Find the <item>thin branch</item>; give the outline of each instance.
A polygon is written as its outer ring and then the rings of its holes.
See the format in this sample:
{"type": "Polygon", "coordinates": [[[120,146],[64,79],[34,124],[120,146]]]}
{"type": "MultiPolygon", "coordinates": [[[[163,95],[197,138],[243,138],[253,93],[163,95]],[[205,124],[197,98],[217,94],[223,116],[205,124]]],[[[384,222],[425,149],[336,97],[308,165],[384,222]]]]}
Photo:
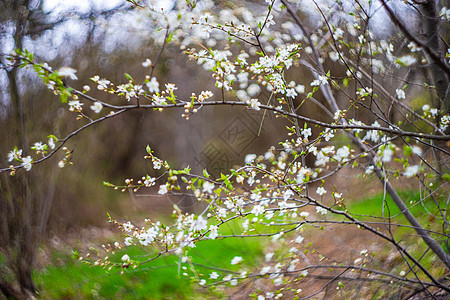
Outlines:
{"type": "Polygon", "coordinates": [[[419,46],[423,48],[424,50],[437,65],[446,73],[449,78],[450,76],[450,69],[440,58],[432,49],[430,49],[426,43],[420,40],[408,30],[406,26],[404,25],[387,4],[384,0],[380,0],[383,6],[386,10],[391,20],[403,33],[407,38],[415,43],[419,46]]]}

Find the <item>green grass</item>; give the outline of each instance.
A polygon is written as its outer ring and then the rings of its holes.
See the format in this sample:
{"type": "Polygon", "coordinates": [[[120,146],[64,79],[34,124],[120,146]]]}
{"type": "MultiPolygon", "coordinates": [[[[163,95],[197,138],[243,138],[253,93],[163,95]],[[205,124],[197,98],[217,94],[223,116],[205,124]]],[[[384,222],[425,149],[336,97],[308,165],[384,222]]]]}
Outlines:
{"type": "MultiPolygon", "coordinates": [[[[390,196],[381,194],[372,197],[359,200],[354,200],[347,204],[346,209],[352,214],[360,220],[367,221],[383,222],[382,215],[382,209],[384,203],[384,218],[391,216],[391,223],[411,226],[393,201],[390,196]]],[[[442,232],[442,219],[435,201],[430,196],[421,202],[421,196],[419,192],[415,190],[405,190],[397,192],[411,212],[419,222],[426,229],[442,232]]],[[[441,276],[442,270],[436,267],[436,256],[430,251],[426,251],[428,247],[412,228],[403,226],[391,226],[392,232],[395,239],[405,245],[410,253],[417,258],[421,256],[421,263],[432,273],[437,276],[441,276]]],[[[448,240],[441,235],[432,234],[432,237],[436,239],[447,253],[449,253],[447,246],[448,240]]],[[[386,227],[381,225],[371,225],[381,229],[386,229],[386,227]]],[[[442,200],[442,196],[436,195],[437,201],[442,200]]]]}
{"type": "MultiPolygon", "coordinates": [[[[395,221],[402,224],[406,224],[406,220],[400,210],[389,195],[378,194],[372,197],[356,200],[352,200],[346,203],[346,209],[352,214],[363,220],[373,219],[367,216],[383,217],[383,214],[385,218],[391,217],[395,221]]],[[[402,191],[397,191],[400,197],[415,217],[423,221],[428,219],[429,213],[433,214],[438,214],[437,206],[430,196],[421,202],[420,192],[413,190],[404,190],[402,191]]],[[[432,222],[426,221],[424,225],[430,226],[432,222]]]]}
{"type": "MultiPolygon", "coordinates": [[[[391,198],[387,193],[384,198],[383,194],[379,194],[374,196],[357,200],[351,200],[350,204],[346,202],[348,211],[354,214],[366,215],[381,216],[383,201],[385,204],[385,212],[387,207],[391,215],[395,215],[400,213],[400,211],[391,198]]],[[[419,197],[419,193],[415,191],[399,191],[399,196],[403,199],[405,203],[409,203],[411,201],[416,201],[419,197]]]]}
{"type": "MultiPolygon", "coordinates": [[[[355,200],[347,204],[346,210],[361,220],[384,222],[381,218],[383,215],[383,205],[384,207],[384,217],[386,218],[390,217],[392,223],[406,225],[410,225],[397,206],[393,201],[389,195],[384,196],[382,194],[372,197],[359,200],[355,200]]],[[[434,230],[440,232],[442,229],[442,219],[435,201],[430,196],[421,201],[421,196],[418,191],[410,190],[405,191],[399,191],[398,193],[401,198],[414,216],[422,225],[426,229],[434,230]]],[[[410,232],[413,229],[402,227],[398,227],[395,231],[396,237],[410,232]]],[[[437,196],[437,201],[439,201],[440,196],[437,196]]]]}
{"type": "MultiPolygon", "coordinates": [[[[242,256],[244,260],[244,268],[251,268],[255,266],[262,256],[263,246],[260,240],[252,239],[229,238],[221,241],[201,241],[189,253],[191,263],[182,264],[187,268],[185,270],[178,267],[179,257],[175,256],[166,256],[146,264],[142,264],[136,269],[125,269],[122,275],[121,270],[115,269],[108,271],[99,267],[82,263],[74,259],[69,253],[53,252],[52,257],[52,263],[44,269],[35,271],[34,278],[43,298],[50,299],[137,299],[177,299],[220,298],[220,294],[201,287],[190,278],[206,279],[210,284],[209,275],[213,270],[203,266],[222,268],[237,272],[241,266],[233,266],[229,263],[234,256],[242,256]],[[185,272],[189,276],[182,276],[185,272]]],[[[124,254],[128,254],[134,261],[145,261],[151,257],[152,249],[148,247],[136,246],[129,246],[114,255],[110,255],[111,261],[119,261],[124,254]]],[[[232,232],[232,228],[225,228],[219,232],[223,234],[232,232]]],[[[229,273],[217,271],[221,278],[229,273]]]]}
{"type": "MultiPolygon", "coordinates": [[[[178,278],[176,268],[164,267],[166,265],[173,265],[174,261],[169,258],[164,258],[154,263],[150,266],[132,270],[126,270],[122,275],[119,270],[115,269],[108,271],[101,268],[81,263],[66,254],[55,253],[54,256],[59,256],[58,263],[47,267],[43,270],[39,270],[35,272],[35,280],[42,293],[43,298],[53,298],[57,299],[64,298],[84,298],[89,299],[98,297],[109,299],[117,298],[130,299],[151,299],[172,298],[185,299],[193,291],[187,278],[178,278]]],[[[129,247],[126,252],[134,256],[145,254],[145,249],[137,247],[129,247]]]]}

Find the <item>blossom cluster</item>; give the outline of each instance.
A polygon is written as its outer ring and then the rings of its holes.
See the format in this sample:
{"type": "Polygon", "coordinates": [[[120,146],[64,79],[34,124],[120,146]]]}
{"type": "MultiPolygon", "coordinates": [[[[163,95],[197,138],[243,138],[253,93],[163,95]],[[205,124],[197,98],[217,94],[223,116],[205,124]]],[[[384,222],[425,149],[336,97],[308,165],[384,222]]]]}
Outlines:
{"type": "MultiPolygon", "coordinates": [[[[247,154],[242,165],[215,179],[205,170],[202,175],[191,174],[189,167],[178,171],[161,159],[148,146],[146,158],[153,170],[137,179],[125,179],[121,186],[106,182],[107,186],[123,191],[137,192],[141,189],[147,189],[159,197],[169,198],[176,193],[182,193],[204,203],[204,211],[187,214],[174,205],[172,224],[147,219],[140,225],[127,221],[110,220],[125,232],[125,240],[113,243],[116,250],[135,245],[147,246],[156,257],[167,254],[178,255],[183,276],[189,276],[187,267],[191,262],[190,252],[200,241],[240,237],[267,237],[272,243],[265,256],[265,262],[252,271],[247,268],[245,254],[239,253],[229,261],[229,267],[238,271],[216,271],[191,276],[202,286],[223,282],[234,286],[246,278],[268,278],[276,288],[292,283],[290,275],[296,273],[298,280],[311,275],[305,258],[309,245],[308,237],[303,231],[305,226],[324,224],[336,215],[344,215],[356,223],[347,212],[344,192],[331,185],[327,179],[343,168],[353,168],[363,176],[371,176],[375,172],[387,184],[391,177],[429,179],[433,169],[424,156],[427,140],[400,136],[403,128],[418,128],[443,134],[450,124],[450,116],[427,104],[418,106],[408,102],[414,95],[413,85],[403,83],[387,88],[373,79],[381,78],[402,67],[417,68],[428,65],[421,48],[413,42],[403,43],[387,40],[375,40],[374,28],[356,17],[361,14],[338,9],[336,19],[348,20],[344,22],[327,21],[319,24],[314,33],[309,34],[290,21],[278,21],[274,14],[285,9],[278,1],[266,1],[268,8],[261,11],[223,9],[215,12],[214,1],[175,3],[177,14],[149,7],[145,12],[166,30],[165,44],[173,40],[187,56],[212,73],[216,89],[220,89],[224,105],[226,95],[255,111],[270,110],[295,125],[288,127],[288,138],[261,155],[247,154]],[[303,85],[296,82],[292,69],[300,64],[311,70],[313,79],[303,85]],[[326,115],[327,120],[309,118],[306,103],[317,105],[326,115]],[[323,64],[328,60],[341,64],[343,71],[327,71],[323,64]],[[396,124],[384,110],[393,108],[401,117],[396,124]],[[328,100],[329,108],[316,99],[319,89],[328,100]],[[230,235],[225,224],[236,224],[237,231],[230,235]],[[350,145],[349,136],[363,145],[358,149],[350,145]],[[369,113],[363,122],[357,118],[369,113]]],[[[178,87],[171,83],[162,84],[152,75],[156,64],[148,57],[141,66],[151,72],[140,81],[126,74],[127,82],[118,85],[96,75],[91,78],[97,89],[124,100],[126,108],[138,108],[142,105],[159,110],[176,106],[185,108],[182,117],[187,119],[210,103],[216,92],[212,89],[194,93],[186,100],[176,93],[178,87]]],[[[83,110],[91,100],[90,110],[99,115],[105,106],[112,109],[116,107],[103,101],[86,97],[91,88],[85,85],[82,92],[67,87],[65,80],[77,80],[76,69],[64,67],[55,72],[47,65],[34,63],[34,67],[52,92],[60,97],[78,117],[94,122],[83,110]]],[[[8,155],[9,162],[16,161],[28,172],[37,160],[16,147],[8,155]]],[[[94,262],[108,268],[138,266],[137,259],[125,254],[117,264],[107,258],[94,262]]],[[[30,149],[43,158],[60,141],[52,135],[47,144],[38,141],[30,149]]],[[[258,292],[257,299],[283,297],[281,288],[277,291],[258,292]]],[[[361,256],[352,262],[362,266],[367,260],[367,250],[362,250],[361,256]]],[[[70,163],[70,150],[63,148],[67,155],[57,164],[62,167],[70,163]]],[[[448,18],[448,9],[441,10],[441,18],[448,18]]],[[[326,3],[315,3],[320,9],[326,3]]],[[[299,288],[294,294],[302,293],[299,288]]]]}

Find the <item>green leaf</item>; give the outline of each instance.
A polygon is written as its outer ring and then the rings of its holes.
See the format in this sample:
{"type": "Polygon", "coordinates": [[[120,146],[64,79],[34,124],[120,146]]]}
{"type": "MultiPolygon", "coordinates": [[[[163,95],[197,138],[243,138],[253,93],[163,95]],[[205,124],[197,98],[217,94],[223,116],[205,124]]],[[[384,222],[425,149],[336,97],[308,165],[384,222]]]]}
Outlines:
{"type": "Polygon", "coordinates": [[[183,170],[184,174],[190,174],[190,172],[191,168],[188,166],[183,170]]]}
{"type": "Polygon", "coordinates": [[[66,103],[67,101],[68,96],[67,95],[66,93],[61,93],[60,95],[61,101],[62,103],[66,103]]]}
{"type": "Polygon", "coordinates": [[[348,87],[349,85],[349,79],[348,78],[344,78],[343,81],[343,83],[344,87],[348,87]]]}
{"type": "Polygon", "coordinates": [[[406,145],[403,147],[403,152],[406,156],[410,157],[412,154],[412,148],[406,145]]]}
{"type": "Polygon", "coordinates": [[[442,177],[446,182],[450,182],[450,174],[444,174],[442,177]]]}
{"type": "Polygon", "coordinates": [[[131,81],[134,81],[132,77],[130,77],[132,76],[127,73],[124,73],[125,77],[131,81]]]}
{"type": "Polygon", "coordinates": [[[173,34],[171,31],[168,36],[166,42],[167,40],[167,43],[171,42],[173,38],[173,34]]]}

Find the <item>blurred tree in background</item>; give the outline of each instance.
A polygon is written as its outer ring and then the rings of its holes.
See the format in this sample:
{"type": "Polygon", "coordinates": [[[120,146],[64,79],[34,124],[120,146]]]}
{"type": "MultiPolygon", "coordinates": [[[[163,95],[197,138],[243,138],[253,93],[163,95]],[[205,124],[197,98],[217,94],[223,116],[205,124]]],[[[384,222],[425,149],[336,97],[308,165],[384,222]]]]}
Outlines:
{"type": "MultiPolygon", "coordinates": [[[[31,278],[31,268],[35,260],[37,248],[42,241],[41,236],[46,236],[48,220],[51,214],[53,199],[58,199],[56,213],[52,214],[54,228],[60,224],[73,225],[79,222],[92,222],[93,218],[80,218],[86,211],[68,208],[69,203],[75,203],[85,190],[77,188],[77,180],[70,177],[59,176],[57,168],[49,167],[34,173],[17,174],[14,178],[1,173],[1,196],[0,201],[1,227],[0,248],[6,263],[1,265],[0,287],[4,294],[16,298],[29,297],[36,291],[31,278]],[[72,184],[64,184],[65,180],[72,184]]],[[[85,14],[79,13],[69,13],[55,14],[45,9],[44,1],[19,1],[3,1],[0,5],[1,36],[2,54],[8,53],[15,49],[29,48],[55,64],[70,63],[81,60],[72,55],[79,48],[92,52],[99,48],[99,40],[94,40],[93,36],[95,29],[94,20],[103,19],[106,23],[113,13],[118,13],[122,9],[118,7],[108,10],[92,10],[85,14]],[[80,30],[71,35],[66,29],[73,25],[74,19],[80,30]]],[[[67,118],[61,109],[54,110],[54,101],[45,92],[41,82],[28,70],[20,70],[15,66],[1,68],[1,127],[5,129],[1,131],[2,150],[15,144],[22,148],[30,148],[31,142],[44,131],[64,131],[67,118]]],[[[2,160],[6,160],[6,156],[2,155],[2,160]]]]}

